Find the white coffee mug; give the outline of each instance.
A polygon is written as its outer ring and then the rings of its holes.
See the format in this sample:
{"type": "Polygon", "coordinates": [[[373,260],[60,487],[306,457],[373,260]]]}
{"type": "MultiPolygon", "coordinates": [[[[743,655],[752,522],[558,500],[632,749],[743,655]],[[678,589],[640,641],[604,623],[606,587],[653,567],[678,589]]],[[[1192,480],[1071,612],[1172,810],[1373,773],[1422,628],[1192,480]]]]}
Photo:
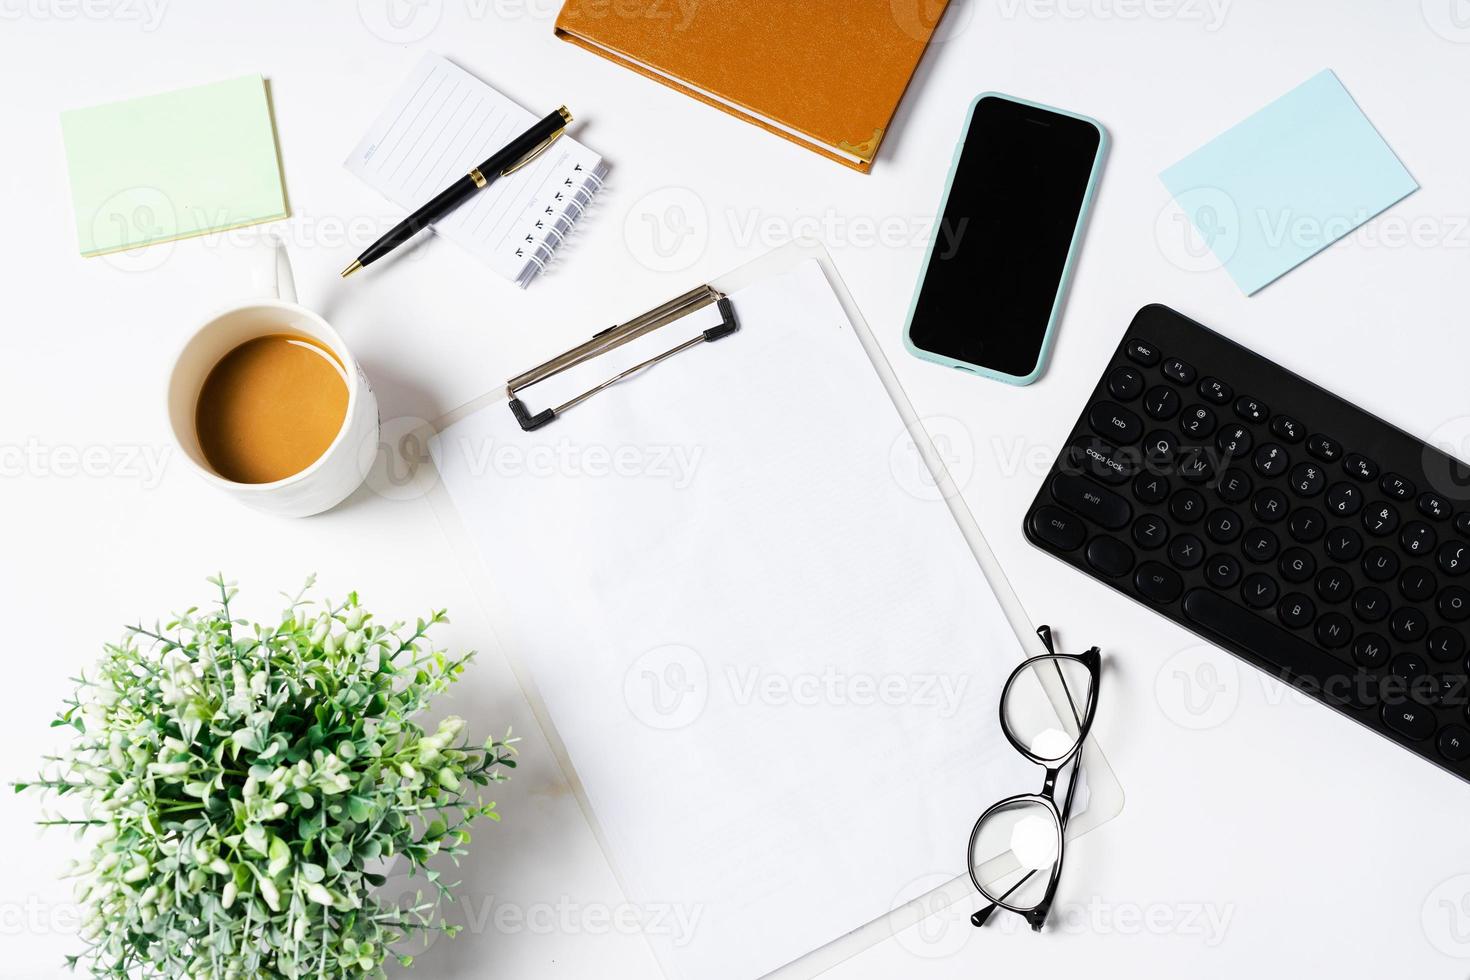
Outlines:
{"type": "Polygon", "coordinates": [[[168,386],[167,405],[172,431],[179,449],[205,481],[254,509],[285,517],[305,517],[328,510],[347,498],[364,480],[378,448],[378,403],[367,379],[338,332],[320,316],[297,303],[294,282],[284,245],[277,240],[274,247],[274,296],[221,311],[201,326],[184,344],[175,359],[168,386]],[[248,485],[224,478],[208,464],[197,435],[195,413],[200,391],[212,368],[228,353],[248,340],[285,331],[300,333],[331,349],[344,367],[348,390],[347,410],[341,427],[325,452],[305,469],[275,482],[248,485]]]}

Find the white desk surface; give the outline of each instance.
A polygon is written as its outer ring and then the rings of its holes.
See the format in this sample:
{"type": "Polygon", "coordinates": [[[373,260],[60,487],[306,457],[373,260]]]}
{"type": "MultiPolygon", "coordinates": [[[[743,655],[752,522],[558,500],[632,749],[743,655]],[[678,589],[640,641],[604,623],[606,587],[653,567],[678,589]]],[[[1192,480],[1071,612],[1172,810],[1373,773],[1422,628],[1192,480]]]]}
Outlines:
{"type": "MultiPolygon", "coordinates": [[[[1025,544],[1020,517],[1134,310],[1154,300],[1174,306],[1408,429],[1467,449],[1465,263],[1470,251],[1470,136],[1462,109],[1470,78],[1470,25],[1460,0],[957,0],[914,81],[873,175],[852,173],[552,38],[553,0],[372,0],[327,6],[260,0],[235,10],[158,0],[0,0],[5,233],[0,238],[6,322],[0,333],[0,488],[5,536],[0,588],[11,699],[0,720],[5,778],[28,775],[70,674],[89,664],[122,624],[209,599],[204,577],[220,568],[240,580],[249,611],[273,617],[278,594],[314,570],[332,595],[355,589],[387,616],[449,606],[448,644],[494,651],[494,639],[425,499],[361,490],[336,512],[298,524],[254,515],[211,491],[169,454],[161,385],[173,348],[208,311],[249,295],[263,233],[253,229],[163,246],[134,258],[78,258],[57,111],[255,71],[269,77],[293,218],[284,224],[302,297],[346,331],[377,390],[384,419],[432,418],[601,327],[727,270],[805,231],[823,238],[921,414],[930,418],[979,521],[1033,619],[1057,623],[1067,644],[1100,643],[1111,665],[1097,732],[1129,796],[1124,813],[1071,852],[1052,929],[1039,937],[1006,920],[981,933],[951,909],[831,970],[833,980],[1041,976],[1146,977],[1324,974],[1357,977],[1464,977],[1470,970],[1470,787],[1277,685],[1025,544]],[[1026,390],[975,379],[909,358],[898,337],[968,100],[993,88],[1096,116],[1114,140],[1049,374],[1026,390]],[[609,186],[547,277],[520,293],[441,241],[344,284],[336,272],[397,215],[341,166],[370,119],[422,50],[439,50],[532,108],[567,102],[579,116],[578,136],[611,160],[609,186]],[[1249,300],[1219,270],[1199,272],[1181,248],[1158,171],[1325,66],[1335,70],[1423,187],[1385,216],[1249,300]]],[[[655,968],[595,842],[501,658],[490,653],[474,669],[452,706],[487,733],[512,722],[525,735],[521,770],[497,795],[506,821],[477,833],[465,885],[470,930],[419,959],[421,977],[652,977],[655,968]]],[[[1,977],[61,977],[77,914],[59,872],[71,839],[33,830],[36,800],[4,793],[0,807],[6,875],[0,885],[1,977]]],[[[645,909],[651,928],[680,928],[667,909],[645,909]]]]}

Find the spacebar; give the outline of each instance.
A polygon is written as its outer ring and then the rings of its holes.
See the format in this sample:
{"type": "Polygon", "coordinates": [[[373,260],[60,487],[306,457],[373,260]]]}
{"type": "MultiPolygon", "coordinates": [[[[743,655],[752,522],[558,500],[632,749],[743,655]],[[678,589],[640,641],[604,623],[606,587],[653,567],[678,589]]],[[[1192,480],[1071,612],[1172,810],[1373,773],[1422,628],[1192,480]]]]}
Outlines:
{"type": "Polygon", "coordinates": [[[1187,593],[1182,604],[1186,616],[1196,625],[1270,666],[1281,668],[1297,679],[1309,682],[1315,692],[1339,704],[1348,704],[1351,698],[1344,696],[1352,690],[1352,667],[1261,619],[1242,607],[1206,589],[1196,588],[1187,593]]]}

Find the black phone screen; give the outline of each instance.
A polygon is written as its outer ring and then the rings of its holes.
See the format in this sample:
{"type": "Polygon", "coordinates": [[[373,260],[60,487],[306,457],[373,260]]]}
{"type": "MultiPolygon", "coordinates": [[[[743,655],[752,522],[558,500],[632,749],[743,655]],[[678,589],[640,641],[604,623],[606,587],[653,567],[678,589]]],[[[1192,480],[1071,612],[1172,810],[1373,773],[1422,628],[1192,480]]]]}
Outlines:
{"type": "Polygon", "coordinates": [[[976,104],[908,332],[911,342],[922,350],[1011,375],[1026,377],[1036,369],[1100,144],[1100,131],[1088,122],[996,97],[985,97],[976,104]]]}

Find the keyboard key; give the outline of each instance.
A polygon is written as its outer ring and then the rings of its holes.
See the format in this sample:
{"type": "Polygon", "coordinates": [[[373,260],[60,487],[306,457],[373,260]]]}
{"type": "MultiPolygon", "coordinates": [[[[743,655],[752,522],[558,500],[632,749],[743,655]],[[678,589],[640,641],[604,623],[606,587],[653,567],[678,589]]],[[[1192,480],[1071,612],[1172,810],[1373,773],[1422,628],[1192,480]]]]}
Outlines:
{"type": "Polygon", "coordinates": [[[1190,524],[1196,523],[1204,517],[1206,504],[1204,497],[1197,491],[1190,489],[1185,489],[1180,491],[1171,499],[1169,507],[1170,513],[1173,518],[1181,523],[1190,524]]]}
{"type": "Polygon", "coordinates": [[[1108,377],[1108,390],[1112,397],[1120,401],[1128,401],[1137,397],[1143,391],[1144,379],[1142,373],[1131,367],[1123,366],[1115,369],[1108,377]]]}
{"type": "Polygon", "coordinates": [[[1123,543],[1114,538],[1106,536],[1095,537],[1089,544],[1086,553],[1086,558],[1091,566],[1106,576],[1114,578],[1122,576],[1132,569],[1134,562],[1133,552],[1123,543]]]}
{"type": "Polygon", "coordinates": [[[1433,630],[1430,634],[1426,647],[1431,657],[1442,663],[1460,662],[1466,653],[1466,641],[1463,635],[1452,627],[1442,626],[1433,630]]]}
{"type": "Polygon", "coordinates": [[[1121,451],[1099,438],[1084,438],[1081,442],[1070,448],[1069,457],[1073,470],[1082,472],[1108,484],[1117,485],[1127,482],[1137,470],[1137,454],[1121,451]]]}
{"type": "Polygon", "coordinates": [[[1390,611],[1390,600],[1386,593],[1374,587],[1365,587],[1357,592],[1353,599],[1352,607],[1355,616],[1366,623],[1375,623],[1380,622],[1388,616],[1390,611]]]}
{"type": "Polygon", "coordinates": [[[1288,593],[1281,601],[1278,607],[1278,617],[1285,626],[1294,629],[1303,629],[1311,625],[1315,617],[1315,606],[1310,598],[1301,593],[1288,593]]]}
{"type": "Polygon", "coordinates": [[[1221,508],[1210,513],[1206,522],[1206,533],[1215,542],[1223,544],[1230,543],[1238,539],[1241,535],[1243,527],[1242,520],[1238,514],[1231,510],[1221,508]]]}
{"type": "Polygon", "coordinates": [[[1180,429],[1183,434],[1193,439],[1202,440],[1211,435],[1217,427],[1217,418],[1212,409],[1202,405],[1193,405],[1186,410],[1180,422],[1180,429]]]}
{"type": "Polygon", "coordinates": [[[1197,483],[1204,483],[1210,480],[1214,475],[1214,466],[1209,452],[1201,447],[1191,447],[1183,450],[1180,455],[1179,464],[1179,472],[1181,477],[1187,481],[1197,483]]]}
{"type": "Polygon", "coordinates": [[[1263,423],[1269,416],[1269,409],[1264,403],[1252,398],[1243,396],[1236,401],[1234,408],[1237,415],[1248,422],[1257,423],[1263,423]]]}
{"type": "Polygon", "coordinates": [[[1253,437],[1249,429],[1243,425],[1237,424],[1231,424],[1221,429],[1216,438],[1216,446],[1223,453],[1233,459],[1241,458],[1251,451],[1253,443],[1253,437]]]}
{"type": "Polygon", "coordinates": [[[1432,736],[1435,732],[1436,724],[1432,710],[1422,706],[1409,704],[1407,705],[1387,705],[1382,708],[1382,717],[1385,725],[1407,738],[1417,741],[1422,741],[1432,736]]]}
{"type": "Polygon", "coordinates": [[[1427,662],[1422,658],[1412,654],[1401,654],[1394,658],[1390,666],[1390,670],[1393,675],[1406,680],[1413,680],[1427,675],[1429,670],[1427,662]]]}
{"type": "Polygon", "coordinates": [[[1172,358],[1164,362],[1162,370],[1164,375],[1171,380],[1184,385],[1192,384],[1196,376],[1195,368],[1183,360],[1176,358],[1172,358]]]}
{"type": "Polygon", "coordinates": [[[1334,529],[1328,533],[1326,543],[1326,551],[1333,560],[1340,562],[1349,562],[1355,560],[1362,552],[1363,545],[1361,535],[1351,527],[1341,526],[1334,529]]]}
{"type": "Polygon", "coordinates": [[[1280,475],[1290,464],[1290,457],[1284,448],[1277,444],[1268,443],[1262,445],[1256,452],[1253,460],[1256,470],[1263,476],[1272,477],[1280,475]]]}
{"type": "Polygon", "coordinates": [[[1279,587],[1273,578],[1262,573],[1254,573],[1246,577],[1242,587],[1242,597],[1248,606],[1257,609],[1264,609],[1274,605],[1279,594],[1279,587]]]}
{"type": "Polygon", "coordinates": [[[1431,492],[1425,492],[1418,497],[1417,506],[1420,512],[1425,516],[1437,521],[1448,519],[1451,512],[1450,505],[1440,496],[1431,492]]]}
{"type": "Polygon", "coordinates": [[[1291,548],[1283,552],[1277,567],[1283,578],[1292,583],[1303,583],[1311,579],[1315,573],[1317,566],[1316,560],[1310,552],[1300,548],[1291,548]]]}
{"type": "Polygon", "coordinates": [[[1317,434],[1310,437],[1307,442],[1307,449],[1309,453],[1321,461],[1329,463],[1337,461],[1343,455],[1343,447],[1335,440],[1325,435],[1317,434]]]}
{"type": "Polygon", "coordinates": [[[1406,501],[1414,496],[1416,489],[1414,484],[1406,478],[1396,473],[1389,473],[1384,476],[1380,482],[1380,488],[1387,496],[1399,501],[1406,501]]]}
{"type": "Polygon", "coordinates": [[[1136,478],[1133,485],[1134,496],[1141,502],[1147,505],[1151,505],[1159,503],[1166,499],[1170,488],[1169,481],[1164,477],[1147,473],[1143,473],[1136,478]]]}
{"type": "Polygon", "coordinates": [[[1143,448],[1147,460],[1156,467],[1171,467],[1176,461],[1180,448],[1179,438],[1171,432],[1163,430],[1154,430],[1146,436],[1143,448]]]}
{"type": "Polygon", "coordinates": [[[1321,539],[1326,531],[1326,521],[1321,513],[1312,508],[1300,508],[1292,512],[1288,524],[1288,528],[1291,535],[1296,541],[1303,543],[1311,543],[1321,539]]]}
{"type": "Polygon", "coordinates": [[[1136,414],[1111,402],[1099,402],[1089,412],[1089,423],[1094,432],[1106,439],[1124,445],[1138,441],[1142,434],[1142,422],[1136,414]]]}
{"type": "Polygon", "coordinates": [[[1364,482],[1371,482],[1377,478],[1379,470],[1377,464],[1360,454],[1354,453],[1348,455],[1344,461],[1344,471],[1355,479],[1364,482]]]}
{"type": "Polygon", "coordinates": [[[1081,546],[1085,538],[1086,528],[1081,519],[1055,506],[1046,505],[1036,509],[1030,519],[1030,527],[1034,536],[1063,551],[1073,550],[1081,546]]]}
{"type": "Polygon", "coordinates": [[[1400,593],[1411,602],[1422,602],[1434,595],[1438,587],[1437,579],[1429,570],[1421,566],[1413,566],[1406,570],[1401,577],[1399,583],[1400,593]]]}
{"type": "Polygon", "coordinates": [[[1211,403],[1217,405],[1228,404],[1233,396],[1233,391],[1230,386],[1217,378],[1207,377],[1200,382],[1197,390],[1202,398],[1211,403]]]}
{"type": "Polygon", "coordinates": [[[1400,560],[1396,552],[1383,547],[1375,547],[1368,550],[1361,561],[1364,574],[1372,581],[1380,583],[1391,581],[1398,575],[1400,568],[1400,560]]]}
{"type": "Polygon", "coordinates": [[[1250,478],[1243,470],[1233,468],[1226,471],[1216,489],[1217,494],[1227,503],[1236,504],[1242,503],[1249,499],[1252,488],[1252,482],[1250,478]]]}
{"type": "Polygon", "coordinates": [[[1266,528],[1254,528],[1246,532],[1242,546],[1243,553],[1248,560],[1257,563],[1265,563],[1274,559],[1279,551],[1279,541],[1276,535],[1266,528]]]}
{"type": "Polygon", "coordinates": [[[1114,530],[1120,529],[1128,524],[1131,517],[1131,507],[1125,499],[1086,478],[1073,475],[1057,475],[1051,482],[1051,491],[1053,498],[1064,506],[1107,529],[1114,530]]]}
{"type": "Polygon", "coordinates": [[[1442,546],[1438,554],[1438,562],[1441,569],[1447,574],[1454,576],[1460,576],[1470,569],[1470,546],[1460,541],[1450,541],[1442,546]]]}
{"type": "Polygon", "coordinates": [[[1187,592],[1182,606],[1185,616],[1205,633],[1264,657],[1296,678],[1312,682],[1326,698],[1338,703],[1345,701],[1343,689],[1345,681],[1350,681],[1345,664],[1292,634],[1273,625],[1242,607],[1206,589],[1198,588],[1187,592]]]}
{"type": "Polygon", "coordinates": [[[1453,623],[1463,622],[1470,617],[1470,593],[1463,588],[1452,585],[1443,590],[1439,595],[1437,606],[1441,616],[1447,621],[1453,623]]]}
{"type": "Polygon", "coordinates": [[[1441,674],[1436,677],[1437,687],[1434,693],[1433,703],[1443,708],[1463,711],[1467,705],[1467,677],[1463,672],[1441,674]]]}
{"type": "Polygon", "coordinates": [[[1151,343],[1142,339],[1134,338],[1129,341],[1126,346],[1126,353],[1129,358],[1137,363],[1147,367],[1151,367],[1159,363],[1161,355],[1156,347],[1151,343]]]}
{"type": "Polygon", "coordinates": [[[1208,582],[1219,589],[1227,589],[1232,587],[1239,581],[1241,574],[1241,566],[1239,561],[1230,555],[1216,555],[1208,560],[1206,568],[1206,575],[1208,582]]]}
{"type": "Polygon", "coordinates": [[[1328,649],[1339,649],[1346,646],[1351,641],[1353,634],[1353,628],[1349,620],[1339,613],[1329,612],[1320,617],[1317,621],[1315,629],[1315,636],[1319,644],[1328,649]]]}
{"type": "Polygon", "coordinates": [[[1152,550],[1163,546],[1168,536],[1168,527],[1164,520],[1156,515],[1148,514],[1142,516],[1134,523],[1132,531],[1133,539],[1138,546],[1146,550],[1152,550]]]}
{"type": "Polygon", "coordinates": [[[1360,510],[1363,504],[1363,494],[1356,486],[1346,483],[1336,483],[1328,490],[1326,501],[1329,511],[1339,516],[1352,516],[1360,510]]]}
{"type": "Polygon", "coordinates": [[[1399,513],[1391,504],[1377,503],[1364,512],[1362,519],[1363,526],[1372,536],[1381,537],[1393,534],[1398,528],[1400,521],[1399,513]]]}
{"type": "Polygon", "coordinates": [[[1387,640],[1378,634],[1374,633],[1366,633],[1359,636],[1353,643],[1353,658],[1355,662],[1364,667],[1371,669],[1377,669],[1383,667],[1389,659],[1389,646],[1387,640]]]}
{"type": "Polygon", "coordinates": [[[1326,485],[1325,475],[1320,465],[1310,462],[1303,462],[1296,465],[1291,472],[1289,482],[1292,488],[1299,497],[1314,497],[1322,492],[1326,485]]]}
{"type": "Polygon", "coordinates": [[[1182,534],[1174,537],[1169,543],[1168,552],[1169,558],[1172,564],[1181,569],[1188,570],[1198,567],[1203,561],[1205,556],[1203,543],[1195,536],[1188,534],[1182,534]]]}
{"type": "Polygon", "coordinates": [[[1270,427],[1273,434],[1287,442],[1293,444],[1300,443],[1305,437],[1305,431],[1299,422],[1289,416],[1279,415],[1272,419],[1270,427]]]}
{"type": "Polygon", "coordinates": [[[1431,526],[1421,521],[1412,521],[1405,525],[1400,534],[1400,544],[1404,551],[1412,555],[1420,555],[1429,553],[1433,550],[1437,542],[1437,534],[1431,526]]]}
{"type": "Polygon", "coordinates": [[[1342,569],[1336,568],[1327,568],[1322,571],[1317,578],[1315,587],[1318,594],[1323,600],[1334,603],[1343,601],[1352,593],[1354,584],[1350,575],[1342,569]]]}
{"type": "Polygon", "coordinates": [[[1470,510],[1456,515],[1454,525],[1458,533],[1465,535],[1470,536],[1470,510]]]}
{"type": "Polygon", "coordinates": [[[1143,404],[1145,412],[1152,418],[1162,421],[1166,421],[1173,418],[1178,412],[1182,403],[1180,396],[1174,389],[1163,386],[1155,386],[1145,394],[1143,404]]]}
{"type": "Polygon", "coordinates": [[[1288,513],[1288,501],[1284,493],[1274,488],[1265,488],[1255,495],[1252,505],[1252,511],[1258,519],[1268,524],[1278,522],[1286,517],[1288,513]]]}
{"type": "Polygon", "coordinates": [[[1451,762],[1461,762],[1470,757],[1470,731],[1460,725],[1452,724],[1442,729],[1439,733],[1436,744],[1439,752],[1447,760],[1451,762]]]}
{"type": "Polygon", "coordinates": [[[1178,598],[1183,588],[1182,579],[1174,571],[1163,565],[1156,562],[1147,562],[1139,567],[1134,577],[1135,587],[1144,597],[1158,603],[1169,603],[1178,598]]]}
{"type": "Polygon", "coordinates": [[[1391,623],[1391,629],[1394,636],[1401,641],[1407,643],[1424,639],[1427,633],[1427,619],[1421,611],[1413,608],[1403,608],[1394,613],[1391,623]]]}

